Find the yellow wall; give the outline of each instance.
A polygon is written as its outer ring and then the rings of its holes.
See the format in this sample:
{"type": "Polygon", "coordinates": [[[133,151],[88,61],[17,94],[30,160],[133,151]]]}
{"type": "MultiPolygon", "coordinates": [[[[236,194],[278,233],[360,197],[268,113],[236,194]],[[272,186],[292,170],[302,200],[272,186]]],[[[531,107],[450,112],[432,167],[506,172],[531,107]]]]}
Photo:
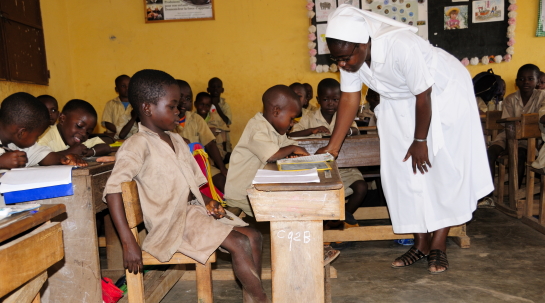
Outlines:
{"type": "MultiPolygon", "coordinates": [[[[310,72],[306,37],[308,24],[304,0],[249,1],[245,0],[215,1],[216,21],[169,22],[153,24],[144,24],[143,0],[105,0],[81,1],[43,0],[42,5],[48,62],[51,73],[51,85],[47,87],[0,82],[0,99],[15,91],[23,90],[34,94],[49,93],[57,97],[62,105],[71,98],[81,98],[92,102],[100,115],[106,102],[116,96],[114,89],[114,78],[121,74],[131,75],[143,68],[161,69],[192,84],[194,94],[206,89],[207,80],[215,76],[223,79],[225,90],[224,96],[231,105],[235,119],[232,126],[233,142],[237,141],[248,119],[261,109],[260,96],[269,87],[276,84],[289,84],[293,82],[309,82],[315,87],[322,78],[331,77],[338,78],[338,74],[319,74],[310,72]]],[[[515,56],[510,63],[469,66],[472,76],[491,67],[507,81],[508,93],[515,92],[514,81],[518,67],[526,63],[533,63],[545,69],[545,38],[535,38],[537,20],[538,0],[526,0],[517,2],[519,6],[516,35],[515,56]]]]}
{"type": "Polygon", "coordinates": [[[48,68],[51,76],[49,86],[27,84],[4,81],[0,81],[0,100],[1,100],[13,93],[22,91],[27,92],[36,96],[43,94],[48,94],[56,97],[61,105],[75,96],[75,88],[73,78],[73,69],[71,60],[72,56],[66,18],[67,15],[64,0],[48,0],[43,2],[41,6],[43,27],[44,27],[45,44],[48,68]]]}

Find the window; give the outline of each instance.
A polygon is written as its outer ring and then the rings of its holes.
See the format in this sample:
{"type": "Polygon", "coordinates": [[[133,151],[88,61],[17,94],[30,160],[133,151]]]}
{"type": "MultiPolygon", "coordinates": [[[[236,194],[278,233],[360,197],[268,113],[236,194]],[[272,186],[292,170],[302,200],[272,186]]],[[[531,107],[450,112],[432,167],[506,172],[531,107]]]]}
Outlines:
{"type": "Polygon", "coordinates": [[[39,0],[0,0],[0,79],[10,81],[31,83],[47,85],[49,79],[45,51],[42,21],[39,0]]]}

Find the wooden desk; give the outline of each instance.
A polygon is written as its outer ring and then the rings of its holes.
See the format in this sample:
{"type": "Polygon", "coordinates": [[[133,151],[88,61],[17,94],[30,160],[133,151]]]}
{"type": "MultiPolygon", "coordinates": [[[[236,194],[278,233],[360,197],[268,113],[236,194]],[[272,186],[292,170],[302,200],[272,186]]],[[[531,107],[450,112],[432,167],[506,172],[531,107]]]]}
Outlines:
{"type": "Polygon", "coordinates": [[[47,269],[62,259],[64,255],[61,224],[57,222],[48,222],[53,218],[65,213],[65,206],[61,204],[40,206],[33,215],[26,212],[11,216],[0,221],[0,268],[0,302],[15,302],[20,303],[40,301],[39,291],[47,278],[47,269]]]}
{"type": "MultiPolygon", "coordinates": [[[[342,146],[336,161],[339,168],[346,167],[371,166],[380,165],[380,143],[378,135],[371,134],[367,135],[354,136],[346,138],[342,146]]],[[[363,226],[351,228],[344,230],[330,230],[324,231],[324,241],[328,242],[345,241],[362,241],[385,240],[403,239],[412,238],[413,234],[394,234],[391,224],[381,226],[363,226]]],[[[353,216],[358,220],[385,219],[389,219],[389,215],[387,207],[368,207],[364,208],[359,208],[353,216]]],[[[470,244],[470,239],[466,233],[466,225],[462,224],[451,228],[449,234],[453,241],[463,248],[469,248],[470,244]]],[[[320,148],[327,145],[330,139],[304,139],[298,140],[299,146],[304,147],[309,153],[313,154],[320,148]]]]}
{"type": "Polygon", "coordinates": [[[56,264],[49,270],[50,278],[43,297],[43,302],[83,302],[102,303],[101,276],[98,248],[97,229],[96,225],[95,214],[107,208],[106,204],[102,202],[102,193],[107,180],[115,163],[100,164],[95,162],[90,162],[88,167],[75,169],[72,173],[74,195],[44,200],[33,201],[33,203],[46,204],[62,204],[66,205],[67,218],[62,221],[63,236],[65,248],[65,260],[56,264]]]}
{"type": "MultiPolygon", "coordinates": [[[[302,184],[258,184],[247,190],[249,198],[257,221],[270,221],[271,240],[272,298],[274,303],[293,302],[324,302],[323,232],[323,220],[338,219],[344,219],[344,189],[334,162],[330,175],[319,171],[320,183],[302,184]]],[[[266,165],[266,169],[276,170],[276,164],[266,165]]]]}
{"type": "MultiPolygon", "coordinates": [[[[525,190],[519,190],[518,177],[518,141],[522,139],[528,139],[527,163],[535,161],[535,153],[536,143],[535,138],[541,137],[541,132],[538,125],[538,114],[523,114],[523,116],[507,118],[497,120],[498,123],[504,123],[507,142],[509,172],[508,176],[509,186],[509,202],[507,206],[502,201],[498,201],[496,207],[503,212],[509,215],[521,218],[525,207],[524,203],[519,203],[518,200],[523,198],[527,195],[525,190]]],[[[527,168],[527,189],[534,194],[534,173],[527,168]]]]}

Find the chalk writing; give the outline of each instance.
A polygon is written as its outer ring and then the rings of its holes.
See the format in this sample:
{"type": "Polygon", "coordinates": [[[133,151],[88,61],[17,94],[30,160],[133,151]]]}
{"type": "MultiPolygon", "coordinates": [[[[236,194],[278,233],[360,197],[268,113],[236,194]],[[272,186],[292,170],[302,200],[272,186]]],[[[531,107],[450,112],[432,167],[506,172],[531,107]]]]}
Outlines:
{"type": "Polygon", "coordinates": [[[285,230],[281,230],[277,232],[277,237],[282,239],[286,238],[289,239],[290,243],[289,247],[289,251],[291,251],[293,241],[294,242],[302,242],[305,244],[309,243],[311,239],[310,231],[296,232],[292,232],[294,231],[286,232],[285,230]]]}

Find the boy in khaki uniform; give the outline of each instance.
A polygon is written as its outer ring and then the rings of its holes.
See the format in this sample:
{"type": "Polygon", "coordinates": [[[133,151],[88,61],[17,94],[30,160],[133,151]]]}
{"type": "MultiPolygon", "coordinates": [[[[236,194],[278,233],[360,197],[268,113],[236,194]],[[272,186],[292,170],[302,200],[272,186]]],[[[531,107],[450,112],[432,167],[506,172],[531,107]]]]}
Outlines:
{"type": "MultiPolygon", "coordinates": [[[[211,111],[217,113],[219,117],[224,122],[227,127],[232,124],[232,114],[230,106],[221,95],[224,91],[223,84],[220,78],[215,77],[209,80],[208,85],[207,91],[211,97],[212,104],[216,109],[211,111]]],[[[232,148],[230,138],[230,133],[228,131],[221,135],[224,136],[224,148],[227,153],[232,152],[232,148]]]]}
{"type": "MultiPolygon", "coordinates": [[[[294,137],[303,136],[310,136],[321,137],[322,134],[331,134],[335,126],[337,109],[341,93],[339,81],[331,78],[327,78],[319,82],[317,93],[317,98],[320,105],[320,109],[302,116],[299,122],[295,125],[290,135],[294,137]]],[[[349,197],[345,207],[345,227],[359,226],[352,214],[360,207],[367,192],[367,183],[365,182],[361,173],[357,168],[343,168],[339,170],[341,179],[346,190],[344,195],[349,197]]],[[[357,126],[355,122],[353,122],[347,136],[359,134],[357,126]]],[[[336,227],[340,222],[328,222],[328,227],[336,227]]]]}
{"type": "Polygon", "coordinates": [[[222,192],[224,192],[226,180],[227,171],[220,152],[217,146],[215,137],[205,121],[197,114],[191,112],[192,108],[193,97],[191,88],[187,82],[182,80],[177,80],[181,93],[181,99],[178,107],[180,120],[178,125],[175,131],[191,143],[197,142],[202,144],[210,158],[210,170],[214,185],[222,192]]]}
{"type": "MultiPolygon", "coordinates": [[[[306,93],[306,97],[307,101],[306,106],[302,107],[308,111],[314,111],[318,109],[318,107],[316,107],[309,102],[313,99],[313,90],[312,86],[308,83],[304,83],[303,85],[305,89],[306,93]]],[[[304,109],[303,111],[305,111],[304,109]]]]}
{"type": "Polygon", "coordinates": [[[212,253],[220,246],[232,254],[233,269],[237,278],[242,282],[244,302],[269,302],[261,284],[261,257],[262,235],[253,228],[239,226],[223,216],[231,215],[232,219],[244,223],[233,215],[226,212],[217,201],[201,195],[199,189],[206,181],[183,139],[178,134],[170,132],[178,125],[180,89],[174,78],[164,72],[153,70],[143,70],[133,75],[129,88],[130,101],[140,117],[139,132],[127,140],[118,151],[117,161],[110,177],[107,182],[103,196],[106,201],[123,246],[124,266],[132,273],[142,272],[143,268],[141,250],[128,227],[121,194],[121,183],[133,180],[137,182],[145,224],[149,232],[141,247],[160,261],[167,261],[178,251],[204,264],[212,253]]]}
{"type": "Polygon", "coordinates": [[[85,157],[101,156],[109,154],[111,151],[110,146],[106,144],[100,137],[88,138],[96,126],[97,120],[97,113],[91,104],[83,100],[73,99],[65,105],[59,119],[59,124],[50,126],[48,129],[37,142],[39,144],[43,146],[47,146],[55,152],[59,152],[62,154],[76,154],[85,157]]]}
{"type": "Polygon", "coordinates": [[[227,153],[227,135],[230,131],[229,127],[223,120],[220,116],[217,111],[210,111],[212,104],[212,99],[209,94],[204,92],[200,92],[196,97],[194,102],[195,106],[195,113],[199,115],[207,124],[210,129],[214,134],[216,138],[216,143],[219,150],[223,159],[227,153]]]}
{"type": "Polygon", "coordinates": [[[288,86],[278,85],[267,90],[262,97],[264,113],[258,113],[248,122],[238,143],[232,152],[224,197],[229,207],[242,209],[248,215],[253,216],[247,195],[246,189],[250,187],[253,179],[258,169],[262,169],[268,162],[273,162],[291,155],[303,156],[310,154],[303,148],[297,146],[297,142],[288,139],[286,133],[293,124],[293,120],[300,114],[301,108],[298,97],[288,86]]]}
{"type": "Polygon", "coordinates": [[[116,85],[115,90],[119,95],[119,96],[107,102],[105,106],[102,118],[102,126],[106,128],[110,132],[111,132],[114,139],[127,139],[138,131],[137,123],[137,116],[129,102],[127,93],[130,80],[130,77],[126,75],[120,75],[115,80],[116,85]]]}

